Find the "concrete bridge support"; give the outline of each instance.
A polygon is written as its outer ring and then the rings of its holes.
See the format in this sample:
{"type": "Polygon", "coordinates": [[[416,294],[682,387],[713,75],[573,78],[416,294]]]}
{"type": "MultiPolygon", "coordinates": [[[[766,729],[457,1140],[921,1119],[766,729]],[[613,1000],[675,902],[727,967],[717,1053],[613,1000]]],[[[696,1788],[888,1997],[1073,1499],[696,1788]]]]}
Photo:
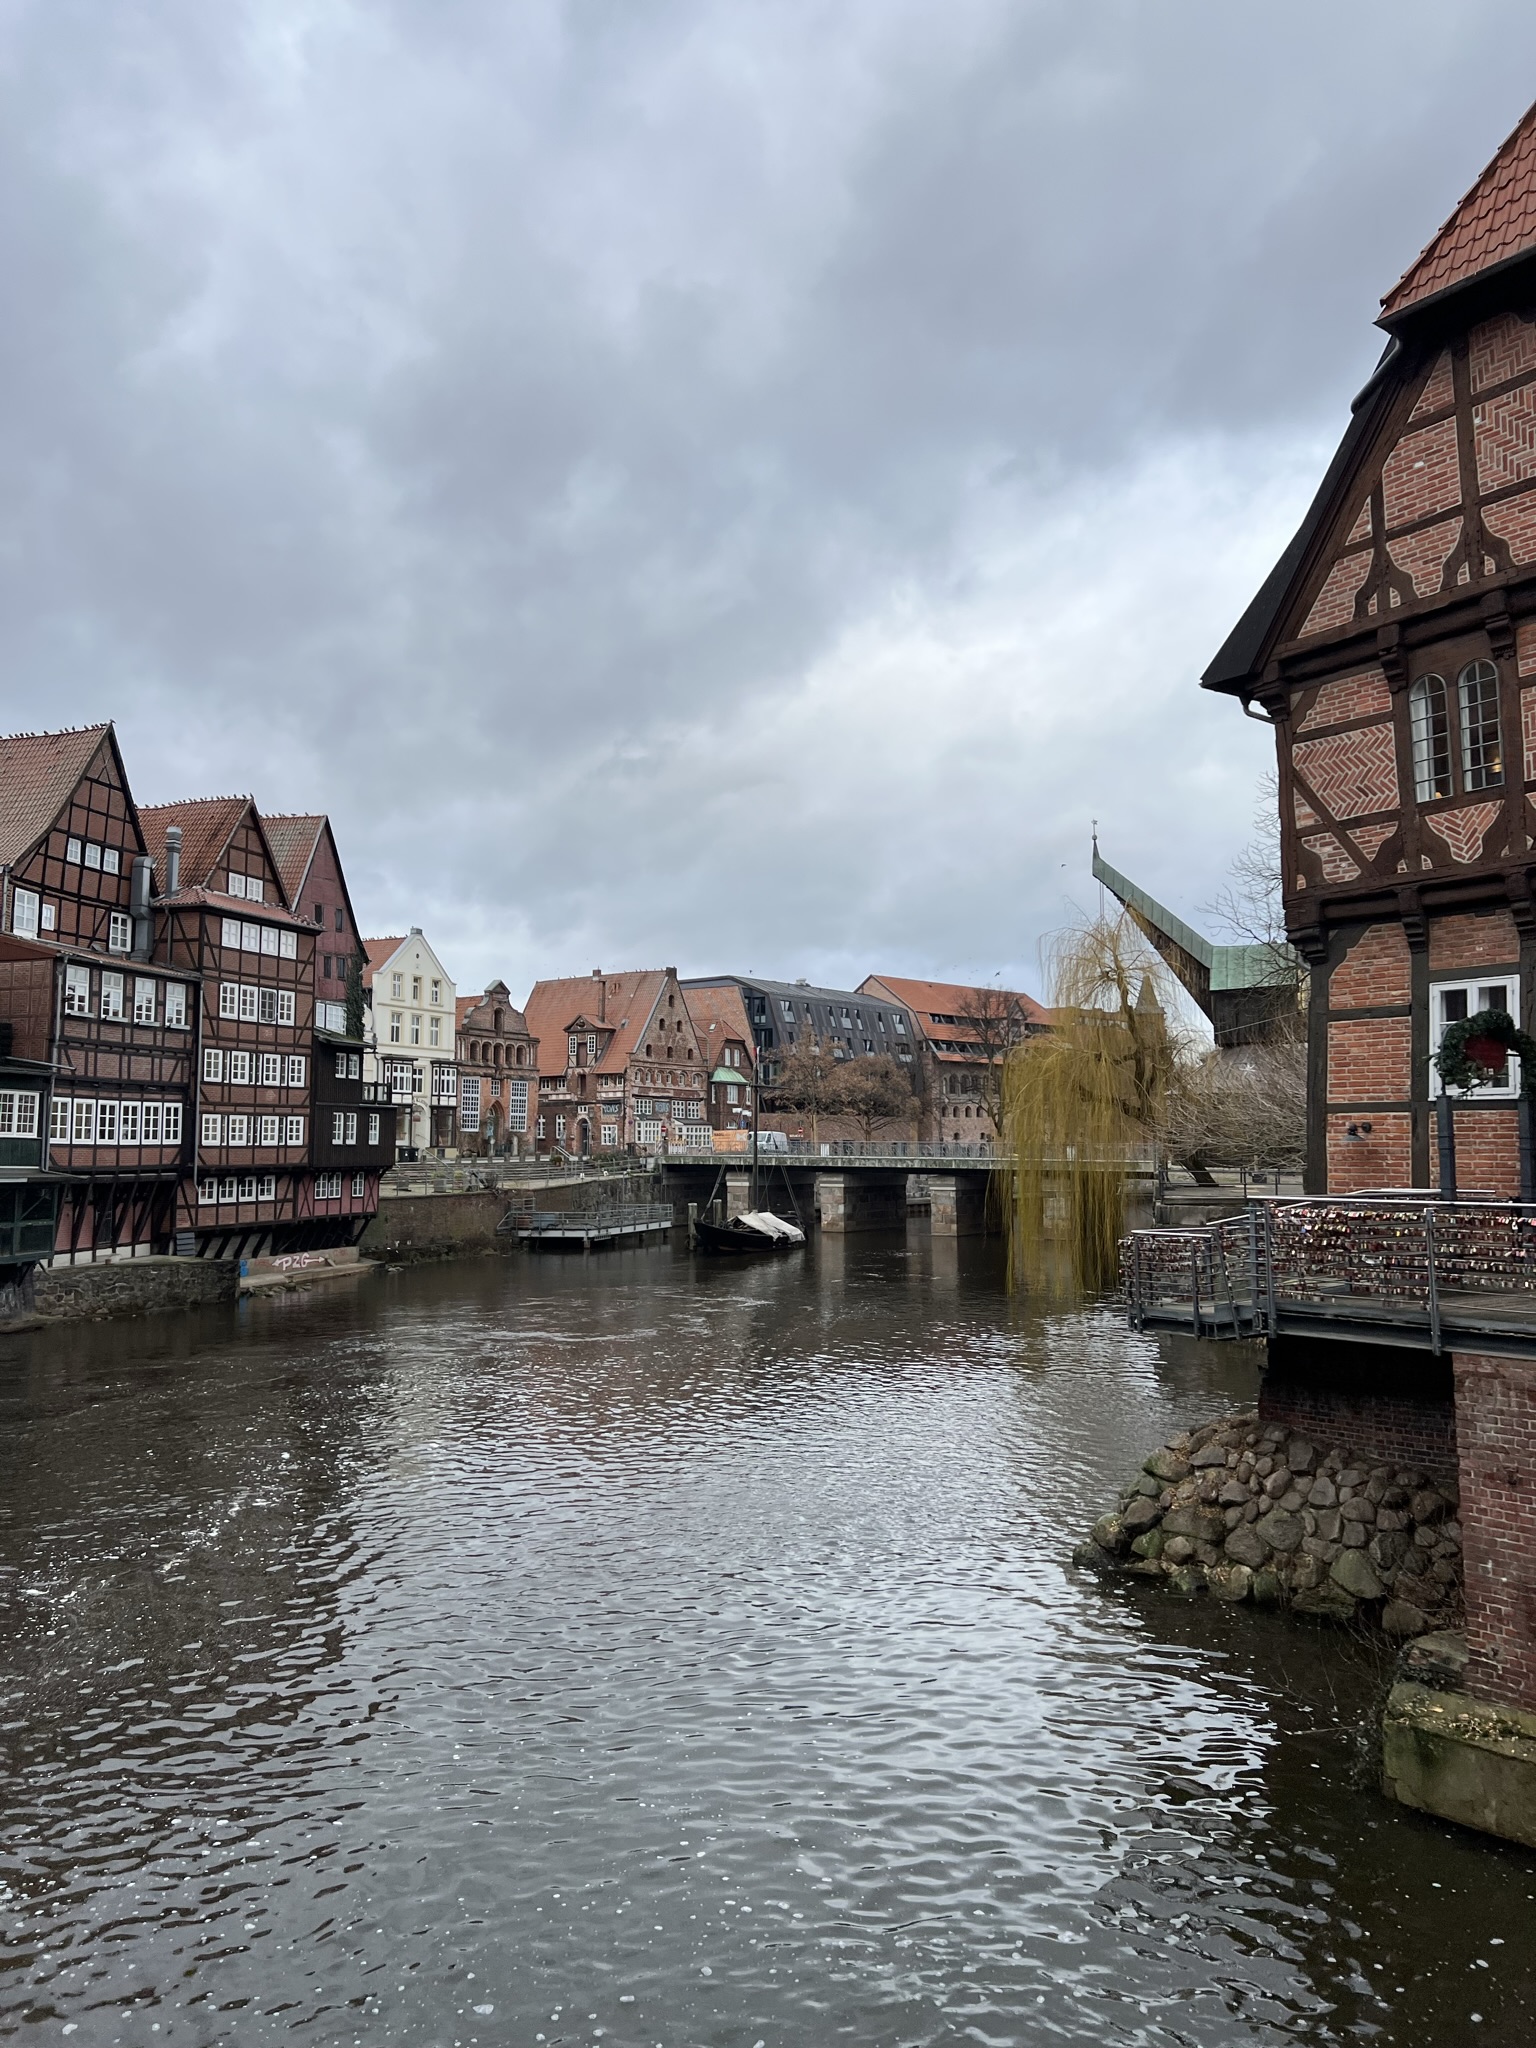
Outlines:
{"type": "Polygon", "coordinates": [[[907,1174],[894,1172],[863,1172],[843,1174],[826,1172],[817,1176],[817,1197],[822,1232],[832,1234],[905,1228],[907,1174]]]}
{"type": "Polygon", "coordinates": [[[931,1232],[936,1238],[983,1234],[986,1226],[986,1198],[988,1177],[983,1174],[929,1174],[927,1178],[931,1196],[931,1232]]]}

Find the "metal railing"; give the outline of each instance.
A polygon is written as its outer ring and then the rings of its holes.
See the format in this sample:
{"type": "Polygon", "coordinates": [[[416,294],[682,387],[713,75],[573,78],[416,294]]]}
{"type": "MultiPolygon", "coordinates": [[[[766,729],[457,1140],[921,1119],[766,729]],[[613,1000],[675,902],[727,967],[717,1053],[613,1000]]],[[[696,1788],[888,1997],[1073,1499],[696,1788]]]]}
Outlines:
{"type": "Polygon", "coordinates": [[[521,1236],[604,1236],[625,1235],[670,1228],[675,1220],[671,1203],[615,1202],[588,1208],[553,1210],[513,1207],[498,1225],[499,1232],[521,1236]]]}
{"type": "Polygon", "coordinates": [[[1405,1201],[1401,1196],[1361,1196],[1250,1203],[1243,1213],[1199,1227],[1136,1230],[1122,1240],[1122,1290],[1128,1317],[1138,1329],[1153,1324],[1187,1329],[1198,1335],[1274,1335],[1286,1327],[1324,1319],[1386,1325],[1427,1335],[1431,1350],[1440,1351],[1444,1325],[1536,1334],[1536,1206],[1502,1202],[1405,1201]]]}

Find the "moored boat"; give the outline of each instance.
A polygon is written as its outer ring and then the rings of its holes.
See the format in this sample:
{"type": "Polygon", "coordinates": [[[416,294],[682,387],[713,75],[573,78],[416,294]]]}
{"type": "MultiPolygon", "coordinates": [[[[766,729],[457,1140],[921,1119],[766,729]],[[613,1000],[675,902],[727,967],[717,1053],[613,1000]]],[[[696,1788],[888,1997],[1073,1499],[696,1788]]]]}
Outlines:
{"type": "Polygon", "coordinates": [[[722,1225],[698,1218],[694,1226],[698,1248],[712,1253],[751,1254],[783,1252],[805,1245],[805,1232],[799,1226],[767,1210],[755,1210],[738,1215],[722,1225]]]}

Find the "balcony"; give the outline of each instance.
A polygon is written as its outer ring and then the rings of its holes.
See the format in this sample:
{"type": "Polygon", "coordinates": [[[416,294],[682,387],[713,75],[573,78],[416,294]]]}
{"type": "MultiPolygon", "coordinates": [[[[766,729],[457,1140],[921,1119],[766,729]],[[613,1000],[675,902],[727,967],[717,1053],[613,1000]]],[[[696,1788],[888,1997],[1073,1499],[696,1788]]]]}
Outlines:
{"type": "Polygon", "coordinates": [[[1167,1328],[1211,1339],[1298,1335],[1392,1344],[1435,1352],[1493,1347],[1502,1352],[1536,1356],[1536,1206],[1494,1200],[1449,1202],[1394,1190],[1380,1195],[1250,1202],[1242,1213],[1201,1227],[1135,1230],[1122,1243],[1122,1287],[1127,1316],[1137,1329],[1167,1328]]]}

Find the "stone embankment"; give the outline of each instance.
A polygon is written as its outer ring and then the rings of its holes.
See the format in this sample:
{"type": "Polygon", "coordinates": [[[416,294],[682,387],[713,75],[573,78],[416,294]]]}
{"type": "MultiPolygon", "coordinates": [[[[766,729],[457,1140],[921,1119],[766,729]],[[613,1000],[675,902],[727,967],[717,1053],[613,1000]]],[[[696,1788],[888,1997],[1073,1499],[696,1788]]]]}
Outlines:
{"type": "Polygon", "coordinates": [[[1369,1463],[1343,1447],[1317,1445],[1247,1412],[1174,1437],[1150,1456],[1114,1511],[1102,1517],[1074,1559],[1089,1568],[1161,1582],[1185,1596],[1205,1594],[1344,1621],[1365,1620],[1403,1638],[1455,1626],[1461,1615],[1461,1535],[1453,1483],[1416,1469],[1369,1463]]]}

